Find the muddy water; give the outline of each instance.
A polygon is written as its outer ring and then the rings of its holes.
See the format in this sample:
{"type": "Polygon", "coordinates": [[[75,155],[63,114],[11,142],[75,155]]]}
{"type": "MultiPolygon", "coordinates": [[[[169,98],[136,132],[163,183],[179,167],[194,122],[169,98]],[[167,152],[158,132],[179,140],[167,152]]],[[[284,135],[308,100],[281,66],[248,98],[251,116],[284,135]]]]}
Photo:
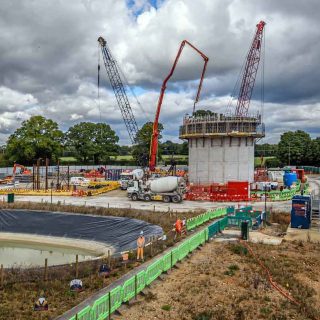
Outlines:
{"type": "Polygon", "coordinates": [[[49,266],[70,263],[74,263],[76,260],[77,253],[79,261],[82,261],[94,259],[96,256],[91,252],[79,249],[74,249],[64,248],[52,246],[32,244],[22,244],[12,243],[5,241],[0,241],[0,264],[3,264],[4,268],[11,267],[21,267],[25,268],[39,266],[44,266],[45,260],[47,257],[49,266]]]}

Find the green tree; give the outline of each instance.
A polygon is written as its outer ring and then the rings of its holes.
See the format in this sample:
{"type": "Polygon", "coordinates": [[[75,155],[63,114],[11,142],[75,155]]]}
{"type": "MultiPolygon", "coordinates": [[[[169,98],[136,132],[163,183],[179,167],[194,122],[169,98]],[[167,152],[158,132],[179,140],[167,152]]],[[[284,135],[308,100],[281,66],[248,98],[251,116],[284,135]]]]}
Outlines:
{"type": "Polygon", "coordinates": [[[50,119],[47,119],[42,116],[32,116],[29,120],[22,122],[21,127],[16,130],[9,138],[5,152],[6,158],[11,162],[15,161],[24,164],[31,164],[35,159],[42,158],[48,158],[56,161],[62,151],[62,145],[63,133],[59,129],[57,123],[50,119]]]}
{"type": "Polygon", "coordinates": [[[265,143],[263,144],[256,144],[255,147],[255,156],[258,157],[262,157],[260,156],[267,157],[273,157],[277,155],[278,144],[271,144],[265,143]]]}
{"type": "MultiPolygon", "coordinates": [[[[151,140],[152,136],[153,128],[153,122],[148,122],[143,125],[143,126],[138,132],[136,137],[135,139],[136,143],[132,148],[132,155],[136,162],[142,166],[147,166],[149,157],[151,140]]],[[[159,142],[158,151],[158,158],[161,159],[162,150],[161,149],[160,145],[160,141],[162,137],[161,132],[163,129],[163,125],[159,122],[158,127],[159,134],[158,137],[159,142]]]]}
{"type": "Polygon", "coordinates": [[[192,114],[197,117],[198,116],[202,116],[213,115],[214,113],[212,111],[208,110],[202,110],[200,109],[194,112],[196,113],[192,114]]]}
{"type": "Polygon", "coordinates": [[[93,159],[94,163],[98,165],[100,161],[106,161],[110,159],[110,156],[118,155],[118,148],[117,143],[119,139],[115,132],[111,128],[108,124],[102,123],[82,122],[75,125],[68,130],[65,135],[65,142],[67,146],[73,148],[76,152],[76,157],[85,164],[89,160],[93,159]]]}
{"type": "Polygon", "coordinates": [[[312,160],[312,156],[313,152],[312,147],[312,142],[311,138],[309,134],[300,130],[294,132],[290,131],[285,133],[281,135],[280,141],[278,145],[278,151],[277,156],[279,160],[283,163],[293,165],[300,165],[309,164],[312,160]]]}

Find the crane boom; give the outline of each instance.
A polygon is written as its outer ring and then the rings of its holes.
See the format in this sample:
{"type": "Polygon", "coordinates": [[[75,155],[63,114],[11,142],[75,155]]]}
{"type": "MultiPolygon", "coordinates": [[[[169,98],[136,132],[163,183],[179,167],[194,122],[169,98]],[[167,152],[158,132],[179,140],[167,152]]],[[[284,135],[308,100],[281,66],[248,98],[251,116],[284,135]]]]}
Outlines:
{"type": "Polygon", "coordinates": [[[235,114],[238,116],[243,117],[248,115],[248,111],[257,73],[260,61],[261,45],[263,38],[263,33],[264,27],[266,23],[264,21],[260,21],[257,25],[256,33],[255,34],[250,48],[246,59],[246,63],[244,68],[244,72],[240,88],[235,114]]]}
{"type": "Polygon", "coordinates": [[[204,60],[204,64],[196,97],[195,99],[193,111],[195,110],[195,105],[199,100],[203,81],[207,65],[209,58],[205,55],[198,49],[186,40],[182,40],[181,44],[170,72],[164,80],[162,85],[156,111],[155,118],[153,125],[153,131],[151,140],[150,151],[149,167],[150,171],[154,171],[156,164],[156,159],[158,147],[158,135],[159,137],[158,126],[159,118],[162,104],[164,95],[166,88],[166,84],[173,74],[182,52],[186,44],[187,44],[198,53],[199,53],[204,60]]]}
{"type": "MultiPolygon", "coordinates": [[[[136,136],[138,132],[138,127],[134,116],[123,84],[117,66],[116,62],[112,56],[111,52],[107,45],[106,41],[103,37],[99,37],[98,41],[100,45],[105,66],[109,79],[115,95],[124,121],[132,144],[136,143],[135,142],[136,136]]],[[[97,67],[100,68],[100,66],[97,67]]]]}

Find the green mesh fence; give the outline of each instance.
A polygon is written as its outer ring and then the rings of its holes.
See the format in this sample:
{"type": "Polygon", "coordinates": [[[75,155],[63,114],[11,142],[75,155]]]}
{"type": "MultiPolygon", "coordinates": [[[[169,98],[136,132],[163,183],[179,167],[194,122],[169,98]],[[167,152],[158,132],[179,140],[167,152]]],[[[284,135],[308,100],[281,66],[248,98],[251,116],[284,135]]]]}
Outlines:
{"type": "Polygon", "coordinates": [[[162,264],[162,259],[160,259],[158,260],[146,268],[146,285],[149,285],[161,275],[163,269],[162,264]]]}
{"type": "MultiPolygon", "coordinates": [[[[227,208],[218,208],[214,210],[210,210],[205,213],[192,218],[187,220],[187,230],[191,230],[205,223],[210,220],[215,219],[227,214],[227,208]]],[[[233,208],[234,211],[234,207],[230,207],[233,208]]]]}
{"type": "Polygon", "coordinates": [[[91,320],[103,320],[107,318],[109,314],[109,295],[107,292],[107,294],[97,300],[96,300],[91,309],[91,320]]]}
{"type": "MultiPolygon", "coordinates": [[[[149,285],[161,275],[161,273],[167,271],[179,261],[186,257],[188,253],[194,250],[215,234],[224,229],[228,224],[228,219],[231,217],[223,217],[223,218],[215,222],[203,230],[194,234],[191,238],[185,240],[176,248],[174,248],[159,259],[147,267],[147,269],[141,271],[136,275],[125,281],[123,285],[119,285],[110,292],[99,298],[94,302],[92,306],[88,306],[72,317],[68,320],[101,320],[105,319],[116,310],[120,307],[123,302],[127,302],[144,289],[146,285],[149,285]]],[[[234,211],[234,207],[228,207],[231,209],[221,208],[209,211],[187,221],[187,226],[188,230],[192,229],[212,219],[215,219],[226,215],[227,211],[234,211]]]]}
{"type": "Polygon", "coordinates": [[[163,261],[163,272],[164,272],[168,271],[171,267],[172,252],[171,251],[165,255],[164,256],[162,259],[163,261]]]}
{"type": "Polygon", "coordinates": [[[110,313],[112,313],[120,307],[122,303],[122,287],[119,285],[110,292],[110,304],[111,308],[110,309],[110,313]]]}
{"type": "Polygon", "coordinates": [[[146,283],[145,285],[145,271],[143,270],[144,271],[140,271],[137,275],[137,293],[141,292],[145,287],[146,283]]]}
{"type": "Polygon", "coordinates": [[[135,282],[136,280],[134,275],[133,277],[125,281],[125,282],[122,287],[122,298],[123,302],[126,302],[133,298],[135,296],[135,292],[136,284],[135,282]]]}

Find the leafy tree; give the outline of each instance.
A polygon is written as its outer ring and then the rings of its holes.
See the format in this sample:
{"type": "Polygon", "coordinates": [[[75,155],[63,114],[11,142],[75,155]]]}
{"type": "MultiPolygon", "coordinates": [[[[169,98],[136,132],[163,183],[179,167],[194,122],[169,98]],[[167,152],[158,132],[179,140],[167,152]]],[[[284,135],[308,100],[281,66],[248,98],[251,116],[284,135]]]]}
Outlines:
{"type": "Polygon", "coordinates": [[[309,134],[300,130],[294,132],[290,131],[285,133],[281,135],[280,141],[278,145],[278,152],[277,156],[280,161],[287,164],[294,165],[298,165],[309,164],[312,160],[312,156],[313,152],[312,147],[312,142],[311,138],[309,134]]]}
{"type": "MultiPolygon", "coordinates": [[[[136,137],[135,139],[136,143],[132,148],[132,153],[133,157],[136,161],[138,163],[142,166],[147,166],[149,157],[150,148],[153,129],[153,122],[148,122],[143,125],[143,126],[138,132],[136,137]]],[[[163,130],[163,126],[160,122],[158,125],[158,129],[159,133],[158,137],[159,143],[162,137],[161,132],[163,130]]],[[[161,157],[162,151],[160,147],[160,142],[159,144],[158,151],[158,156],[161,160],[161,157]]]]}
{"type": "Polygon", "coordinates": [[[212,111],[208,110],[202,110],[200,109],[194,112],[196,113],[192,114],[195,116],[202,116],[213,115],[214,113],[212,111]]]}
{"type": "Polygon", "coordinates": [[[97,164],[101,161],[105,161],[109,160],[110,156],[117,155],[118,151],[117,143],[119,139],[115,132],[111,128],[108,124],[102,123],[82,122],[75,125],[68,130],[65,135],[65,141],[67,146],[75,149],[76,153],[76,157],[81,161],[85,163],[89,160],[93,159],[94,163],[97,164]]]}
{"type": "Polygon", "coordinates": [[[263,156],[264,157],[272,157],[277,155],[278,144],[271,144],[265,143],[263,144],[256,144],[255,147],[255,156],[259,157],[263,156]]]}
{"type": "Polygon", "coordinates": [[[179,154],[184,155],[188,155],[189,151],[188,146],[188,142],[187,141],[183,142],[181,145],[180,143],[180,147],[179,154]]]}
{"type": "Polygon", "coordinates": [[[46,158],[57,160],[62,151],[62,145],[63,133],[59,129],[57,123],[50,119],[47,119],[42,116],[32,116],[29,120],[22,122],[21,127],[16,130],[8,139],[7,146],[5,151],[6,157],[11,163],[15,161],[24,164],[32,163],[35,159],[42,158],[46,158]]]}
{"type": "Polygon", "coordinates": [[[132,151],[132,147],[130,146],[119,146],[118,151],[120,156],[121,155],[125,156],[127,155],[131,155],[132,151]]]}

